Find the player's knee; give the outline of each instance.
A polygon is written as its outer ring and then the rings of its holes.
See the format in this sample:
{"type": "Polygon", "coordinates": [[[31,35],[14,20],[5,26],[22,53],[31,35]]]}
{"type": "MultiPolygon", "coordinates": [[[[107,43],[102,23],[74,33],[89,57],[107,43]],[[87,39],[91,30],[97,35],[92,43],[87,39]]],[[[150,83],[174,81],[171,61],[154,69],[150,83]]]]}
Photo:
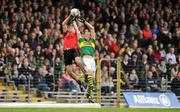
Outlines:
{"type": "Polygon", "coordinates": [[[86,75],[89,76],[93,76],[93,72],[91,70],[87,70],[89,71],[86,71],[86,75]]]}

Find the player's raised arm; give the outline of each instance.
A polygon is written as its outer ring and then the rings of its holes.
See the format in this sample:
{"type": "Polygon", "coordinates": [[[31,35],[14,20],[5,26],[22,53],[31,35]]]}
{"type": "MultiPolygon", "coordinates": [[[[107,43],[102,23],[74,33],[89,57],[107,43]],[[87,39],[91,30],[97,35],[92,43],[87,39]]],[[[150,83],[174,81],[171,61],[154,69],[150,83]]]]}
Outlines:
{"type": "Polygon", "coordinates": [[[69,15],[62,23],[63,32],[65,33],[67,30],[67,25],[70,20],[71,15],[69,15]]]}
{"type": "Polygon", "coordinates": [[[79,39],[81,36],[81,34],[77,25],[76,21],[73,21],[73,24],[78,37],[79,39]]]}
{"type": "Polygon", "coordinates": [[[88,28],[90,30],[91,38],[95,38],[94,39],[96,38],[95,30],[93,26],[89,23],[86,21],[84,23],[88,28]]]}

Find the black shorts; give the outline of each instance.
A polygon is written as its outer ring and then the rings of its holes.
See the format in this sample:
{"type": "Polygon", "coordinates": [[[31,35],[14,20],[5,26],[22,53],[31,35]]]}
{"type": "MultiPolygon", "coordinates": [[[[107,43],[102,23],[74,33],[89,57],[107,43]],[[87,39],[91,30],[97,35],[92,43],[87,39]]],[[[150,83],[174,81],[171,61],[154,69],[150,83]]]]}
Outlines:
{"type": "Polygon", "coordinates": [[[76,49],[70,49],[68,50],[64,50],[64,61],[66,66],[69,65],[73,64],[75,60],[75,57],[78,56],[76,49]]]}

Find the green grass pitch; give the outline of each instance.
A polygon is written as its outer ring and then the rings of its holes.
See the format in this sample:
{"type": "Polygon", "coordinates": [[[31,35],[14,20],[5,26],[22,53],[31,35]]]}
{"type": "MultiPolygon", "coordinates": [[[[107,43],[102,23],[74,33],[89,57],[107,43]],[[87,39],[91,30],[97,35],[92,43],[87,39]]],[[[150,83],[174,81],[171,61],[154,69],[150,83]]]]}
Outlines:
{"type": "Polygon", "coordinates": [[[180,109],[154,109],[150,108],[146,109],[130,108],[105,108],[97,109],[87,108],[89,109],[85,108],[0,108],[0,112],[180,112],[180,109]]]}

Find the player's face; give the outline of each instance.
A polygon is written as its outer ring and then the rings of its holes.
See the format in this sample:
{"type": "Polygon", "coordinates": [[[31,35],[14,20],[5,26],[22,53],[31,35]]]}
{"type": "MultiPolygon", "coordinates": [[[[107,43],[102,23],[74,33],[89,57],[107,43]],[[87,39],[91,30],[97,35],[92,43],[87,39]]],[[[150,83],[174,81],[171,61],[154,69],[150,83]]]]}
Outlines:
{"type": "Polygon", "coordinates": [[[91,38],[90,37],[90,32],[87,30],[85,30],[84,34],[84,38],[87,39],[91,38]]]}

